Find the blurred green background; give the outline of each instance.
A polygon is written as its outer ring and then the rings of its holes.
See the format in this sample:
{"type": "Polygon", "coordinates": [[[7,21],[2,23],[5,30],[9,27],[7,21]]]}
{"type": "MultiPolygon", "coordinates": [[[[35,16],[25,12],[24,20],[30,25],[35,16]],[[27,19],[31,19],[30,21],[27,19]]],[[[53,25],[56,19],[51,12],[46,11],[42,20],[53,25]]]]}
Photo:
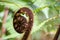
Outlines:
{"type": "MultiPolygon", "coordinates": [[[[19,9],[23,7],[27,7],[31,9],[33,11],[34,17],[34,22],[33,27],[31,33],[31,34],[28,40],[52,40],[55,34],[59,24],[60,24],[60,0],[0,0],[0,40],[3,40],[1,39],[6,40],[20,40],[23,36],[23,34],[20,34],[15,31],[13,27],[13,19],[14,13],[18,11],[19,9]],[[6,15],[5,12],[5,8],[8,8],[8,12],[9,10],[8,15],[6,18],[5,24],[4,21],[4,16],[6,15]]],[[[60,40],[60,38],[58,38],[59,40],[60,40]]]]}

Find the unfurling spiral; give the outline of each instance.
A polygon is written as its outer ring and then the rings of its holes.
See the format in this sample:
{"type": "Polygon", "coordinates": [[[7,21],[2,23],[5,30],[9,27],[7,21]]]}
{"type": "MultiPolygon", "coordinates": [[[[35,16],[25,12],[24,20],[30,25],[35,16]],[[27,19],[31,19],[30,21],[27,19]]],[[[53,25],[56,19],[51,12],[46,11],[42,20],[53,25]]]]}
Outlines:
{"type": "Polygon", "coordinates": [[[27,36],[28,37],[30,32],[33,25],[33,15],[32,11],[28,8],[26,7],[24,7],[22,8],[15,13],[13,20],[13,24],[14,28],[16,31],[16,32],[21,33],[25,32],[24,36],[23,36],[22,40],[27,40],[27,36]],[[25,16],[20,15],[22,14],[27,14],[25,15],[27,17],[23,17],[25,16]],[[28,18],[29,19],[25,18],[28,17],[28,18]]]}

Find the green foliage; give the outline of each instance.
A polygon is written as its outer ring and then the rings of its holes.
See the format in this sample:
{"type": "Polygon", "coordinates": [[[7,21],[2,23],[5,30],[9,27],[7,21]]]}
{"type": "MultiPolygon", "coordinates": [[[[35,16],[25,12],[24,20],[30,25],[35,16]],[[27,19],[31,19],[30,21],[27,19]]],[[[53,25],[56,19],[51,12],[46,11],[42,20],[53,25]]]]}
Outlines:
{"type": "Polygon", "coordinates": [[[59,24],[60,24],[60,2],[58,2],[55,0],[11,0],[13,1],[9,0],[0,0],[0,29],[2,25],[2,20],[4,13],[4,11],[3,11],[6,6],[9,7],[9,11],[10,11],[7,18],[7,22],[6,22],[5,26],[7,30],[7,32],[6,36],[3,36],[3,39],[5,39],[9,40],[7,39],[11,40],[15,40],[16,37],[21,37],[23,36],[23,34],[19,34],[15,31],[13,27],[13,22],[12,24],[13,20],[14,13],[22,7],[26,7],[30,8],[33,12],[34,16],[34,23],[31,33],[33,36],[32,36],[34,40],[35,36],[37,38],[35,39],[38,40],[40,39],[38,38],[37,37],[38,37],[37,34],[38,34],[39,36],[42,31],[49,32],[53,32],[51,31],[55,32],[57,27],[55,26],[59,24]],[[18,35],[19,35],[20,36],[18,36],[18,35]]]}
{"type": "Polygon", "coordinates": [[[0,24],[0,28],[1,30],[2,23],[1,21],[0,24]]]}
{"type": "Polygon", "coordinates": [[[0,5],[0,12],[3,11],[4,7],[4,5],[0,5]]]}

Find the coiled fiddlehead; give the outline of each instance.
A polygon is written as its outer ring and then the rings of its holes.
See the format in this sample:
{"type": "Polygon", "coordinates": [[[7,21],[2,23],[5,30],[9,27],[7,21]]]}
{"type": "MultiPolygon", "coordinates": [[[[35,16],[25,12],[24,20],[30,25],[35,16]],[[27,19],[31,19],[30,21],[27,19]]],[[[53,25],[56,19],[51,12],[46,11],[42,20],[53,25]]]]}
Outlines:
{"type": "Polygon", "coordinates": [[[31,29],[33,25],[33,14],[31,10],[28,8],[24,7],[22,8],[16,12],[15,16],[14,14],[13,23],[14,28],[18,33],[22,33],[25,32],[24,36],[23,36],[22,40],[27,40],[28,37],[30,33],[31,29]],[[27,17],[28,15],[28,22],[27,20],[24,16],[20,15],[22,14],[26,14],[27,17]]]}

